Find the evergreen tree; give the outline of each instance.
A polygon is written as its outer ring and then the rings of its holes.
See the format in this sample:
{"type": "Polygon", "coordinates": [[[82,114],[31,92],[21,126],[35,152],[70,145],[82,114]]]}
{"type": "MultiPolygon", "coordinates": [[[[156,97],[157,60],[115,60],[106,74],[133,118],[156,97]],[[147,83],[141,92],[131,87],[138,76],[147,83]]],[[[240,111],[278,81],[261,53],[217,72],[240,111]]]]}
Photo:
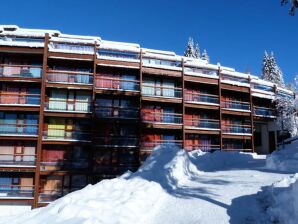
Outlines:
{"type": "MultiPolygon", "coordinates": [[[[291,6],[289,11],[290,15],[294,16],[295,12],[295,8],[298,8],[298,0],[291,0],[291,6]]],[[[284,5],[288,3],[288,0],[281,0],[281,4],[284,5]]]]}
{"type": "Polygon", "coordinates": [[[209,56],[206,50],[205,48],[204,51],[203,51],[201,59],[207,61],[209,64],[210,60],[209,56]]]}
{"type": "Polygon", "coordinates": [[[196,43],[194,50],[194,58],[199,59],[200,57],[200,49],[198,43],[196,43]]]}
{"type": "Polygon", "coordinates": [[[194,43],[193,39],[190,37],[189,38],[188,43],[185,51],[184,54],[185,57],[195,58],[195,54],[194,43]]]}
{"type": "Polygon", "coordinates": [[[268,54],[265,50],[263,61],[262,75],[262,79],[272,82],[276,84],[281,87],[284,87],[283,73],[277,64],[274,56],[272,52],[270,58],[268,54]]]}

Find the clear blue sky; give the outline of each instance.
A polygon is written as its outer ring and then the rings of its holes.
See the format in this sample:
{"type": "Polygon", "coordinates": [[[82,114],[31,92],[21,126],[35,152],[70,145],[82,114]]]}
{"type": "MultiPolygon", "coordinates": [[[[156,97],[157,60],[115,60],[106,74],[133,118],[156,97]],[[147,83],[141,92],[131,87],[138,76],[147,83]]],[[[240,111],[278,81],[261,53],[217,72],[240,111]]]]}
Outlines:
{"type": "Polygon", "coordinates": [[[188,37],[191,36],[199,42],[201,48],[206,48],[213,64],[219,62],[223,65],[236,68],[241,71],[249,71],[259,75],[264,50],[274,51],[277,61],[284,72],[286,81],[290,82],[298,71],[298,13],[294,18],[288,15],[289,6],[281,7],[279,0],[176,0],[152,0],[148,1],[134,0],[47,0],[10,0],[1,2],[0,24],[14,24],[28,28],[38,28],[57,29],[65,33],[87,35],[98,35],[105,39],[117,41],[133,42],[140,43],[142,47],[174,51],[179,54],[183,53],[188,37]]]}

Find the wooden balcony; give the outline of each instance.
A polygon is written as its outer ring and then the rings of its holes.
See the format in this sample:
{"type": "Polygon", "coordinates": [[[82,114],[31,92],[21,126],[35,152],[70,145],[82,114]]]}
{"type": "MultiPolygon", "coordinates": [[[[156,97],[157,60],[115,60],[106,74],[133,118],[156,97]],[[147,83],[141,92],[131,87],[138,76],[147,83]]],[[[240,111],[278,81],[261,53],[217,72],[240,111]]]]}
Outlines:
{"type": "Polygon", "coordinates": [[[219,96],[217,95],[208,94],[200,93],[196,93],[189,91],[186,90],[186,91],[184,95],[185,106],[188,107],[196,108],[211,109],[218,110],[219,108],[219,96]]]}
{"type": "Polygon", "coordinates": [[[254,116],[264,118],[269,118],[273,119],[276,118],[276,110],[271,108],[264,107],[254,106],[254,111],[253,109],[254,115],[254,116]]]}
{"type": "Polygon", "coordinates": [[[17,199],[24,200],[32,200],[34,196],[34,185],[10,185],[12,184],[6,185],[0,184],[0,201],[7,199],[12,199],[19,200],[17,199]]]}
{"type": "Polygon", "coordinates": [[[24,65],[17,65],[1,64],[0,67],[0,81],[5,81],[32,82],[41,82],[42,70],[42,66],[24,65]]]}
{"type": "Polygon", "coordinates": [[[74,142],[91,142],[91,133],[87,131],[68,130],[55,128],[51,129],[53,128],[43,131],[43,141],[59,142],[63,141],[74,142]]]}
{"type": "Polygon", "coordinates": [[[250,116],[251,111],[250,104],[249,102],[238,101],[232,100],[222,100],[221,103],[222,113],[238,115],[250,116]]]}
{"type": "Polygon", "coordinates": [[[107,119],[111,119],[130,120],[138,120],[139,118],[139,108],[137,107],[129,107],[113,106],[109,106],[95,105],[96,108],[95,109],[96,116],[97,118],[106,120],[107,119]]]}
{"type": "Polygon", "coordinates": [[[141,142],[141,147],[140,149],[141,153],[146,154],[150,154],[155,147],[160,146],[175,146],[181,148],[182,148],[183,142],[182,140],[155,140],[151,141],[141,142]]]}
{"type": "Polygon", "coordinates": [[[95,81],[95,91],[98,93],[109,93],[119,95],[117,94],[124,95],[139,95],[140,93],[140,88],[139,81],[134,78],[123,78],[125,77],[120,78],[116,77],[101,75],[97,75],[95,81]]]}
{"type": "Polygon", "coordinates": [[[97,65],[108,66],[122,67],[126,68],[139,69],[140,67],[140,54],[136,52],[123,51],[107,49],[98,49],[97,54],[98,52],[98,58],[96,63],[97,65]]]}
{"type": "Polygon", "coordinates": [[[11,93],[4,92],[0,93],[0,109],[3,111],[39,111],[40,101],[40,94],[29,94],[15,93],[11,93]]]}
{"type": "Polygon", "coordinates": [[[149,84],[142,83],[142,99],[148,101],[166,102],[171,103],[182,103],[182,88],[174,87],[160,86],[156,87],[149,84]]]}
{"type": "Polygon", "coordinates": [[[244,139],[251,139],[252,135],[252,132],[251,125],[230,124],[229,125],[225,124],[224,124],[222,126],[223,138],[227,138],[244,139]]]}
{"type": "Polygon", "coordinates": [[[19,154],[0,153],[0,167],[35,167],[36,163],[36,154],[23,154],[17,153],[19,154]]]}
{"type": "Polygon", "coordinates": [[[105,136],[99,135],[101,136],[96,136],[94,139],[94,145],[99,147],[106,148],[135,148],[139,146],[139,137],[138,139],[135,135],[123,136],[111,135],[105,136]]]}
{"type": "Polygon", "coordinates": [[[192,119],[185,118],[184,121],[184,125],[187,133],[191,133],[208,134],[219,134],[220,130],[220,124],[219,120],[213,119],[200,119],[190,118],[192,119]]]}
{"type": "Polygon", "coordinates": [[[38,132],[38,125],[36,124],[29,124],[25,121],[22,121],[22,123],[12,123],[7,122],[3,123],[3,121],[0,125],[0,138],[5,138],[6,140],[11,139],[19,139],[28,138],[28,140],[33,138],[33,139],[37,138],[38,132]]]}
{"type": "Polygon", "coordinates": [[[73,88],[80,89],[88,89],[92,90],[93,88],[93,73],[86,72],[66,71],[53,70],[49,70],[46,77],[47,83],[47,87],[55,87],[70,88],[75,89],[73,88]]]}
{"type": "Polygon", "coordinates": [[[169,129],[182,129],[182,114],[176,113],[156,112],[145,111],[141,111],[141,115],[142,121],[145,127],[148,128],[159,128],[164,129],[162,128],[169,129]]]}
{"type": "Polygon", "coordinates": [[[185,150],[189,151],[200,150],[204,152],[210,152],[220,150],[220,145],[216,144],[188,144],[185,146],[185,150]]]}

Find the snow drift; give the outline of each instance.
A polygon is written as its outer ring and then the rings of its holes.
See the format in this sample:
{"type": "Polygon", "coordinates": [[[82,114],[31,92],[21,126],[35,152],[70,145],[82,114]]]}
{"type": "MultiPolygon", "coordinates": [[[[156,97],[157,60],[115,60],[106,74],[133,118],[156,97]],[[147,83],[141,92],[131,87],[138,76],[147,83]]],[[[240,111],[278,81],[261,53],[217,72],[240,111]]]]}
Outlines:
{"type": "Polygon", "coordinates": [[[265,220],[263,220],[263,223],[277,223],[284,224],[282,223],[293,224],[297,224],[298,216],[298,174],[294,174],[296,175],[291,176],[273,184],[272,186],[268,187],[263,187],[263,191],[260,195],[260,199],[263,209],[265,213],[265,220]]]}
{"type": "Polygon", "coordinates": [[[195,166],[191,163],[187,152],[172,145],[157,147],[152,154],[136,173],[129,172],[118,178],[110,180],[104,180],[95,185],[89,185],[83,189],[64,196],[46,207],[37,209],[22,215],[18,218],[6,219],[5,223],[39,224],[41,223],[45,224],[66,223],[72,224],[81,223],[87,224],[106,223],[146,223],[146,219],[155,210],[162,201],[165,196],[167,191],[171,191],[198,172],[195,166]]]}
{"type": "Polygon", "coordinates": [[[266,164],[266,168],[279,171],[292,173],[297,172],[298,172],[298,140],[295,141],[291,143],[293,144],[286,145],[285,149],[277,150],[267,157],[266,164]]]}

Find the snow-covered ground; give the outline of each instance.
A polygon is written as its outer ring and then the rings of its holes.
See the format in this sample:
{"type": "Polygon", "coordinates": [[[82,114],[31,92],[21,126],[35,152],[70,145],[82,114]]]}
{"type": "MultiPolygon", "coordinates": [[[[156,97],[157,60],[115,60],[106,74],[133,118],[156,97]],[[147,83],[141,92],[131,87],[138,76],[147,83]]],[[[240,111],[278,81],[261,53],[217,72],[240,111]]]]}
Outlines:
{"type": "Polygon", "coordinates": [[[46,207],[38,209],[15,216],[5,217],[0,218],[0,223],[20,224],[56,224],[61,223],[68,224],[127,223],[154,224],[177,223],[181,224],[204,223],[218,224],[223,223],[291,223],[297,223],[298,217],[298,175],[293,175],[298,169],[298,141],[287,146],[285,150],[274,153],[266,161],[266,157],[248,153],[224,152],[205,153],[198,151],[189,153],[174,146],[158,147],[137,172],[133,173],[128,172],[121,177],[110,180],[105,180],[95,185],[90,185],[79,191],[74,192],[52,203],[46,207]]]}

